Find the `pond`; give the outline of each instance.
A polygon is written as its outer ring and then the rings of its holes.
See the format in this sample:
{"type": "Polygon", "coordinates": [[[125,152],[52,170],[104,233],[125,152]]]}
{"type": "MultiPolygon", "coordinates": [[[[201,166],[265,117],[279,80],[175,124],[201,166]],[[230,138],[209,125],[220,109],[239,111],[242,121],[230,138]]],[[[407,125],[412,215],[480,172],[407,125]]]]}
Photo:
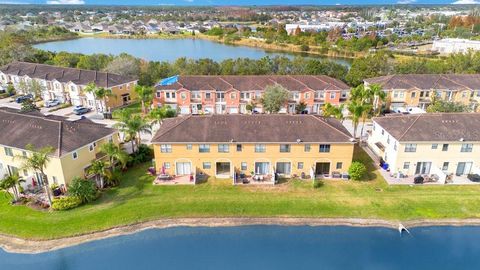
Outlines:
{"type": "Polygon", "coordinates": [[[480,227],[427,227],[410,229],[411,235],[400,236],[397,230],[376,227],[366,228],[335,226],[312,227],[306,226],[257,226],[223,227],[183,227],[164,229],[151,229],[130,235],[122,236],[95,241],[51,252],[32,255],[7,253],[0,250],[0,269],[137,269],[243,269],[383,269],[417,269],[428,270],[451,269],[480,269],[480,261],[478,257],[480,250],[480,227]]]}
{"type": "MultiPolygon", "coordinates": [[[[252,47],[227,45],[208,40],[187,38],[183,39],[119,39],[97,38],[90,37],[70,40],[42,43],[34,45],[35,48],[56,52],[65,51],[75,53],[90,54],[99,53],[117,55],[123,53],[127,53],[136,57],[147,60],[160,61],[173,61],[181,57],[196,59],[203,58],[209,58],[218,61],[230,58],[247,58],[258,59],[267,56],[286,56],[291,58],[297,55],[303,55],[284,52],[274,52],[252,47]]],[[[350,66],[351,59],[339,58],[330,58],[317,56],[323,58],[345,65],[350,66]]],[[[303,54],[304,57],[315,57],[310,55],[303,54]]]]}

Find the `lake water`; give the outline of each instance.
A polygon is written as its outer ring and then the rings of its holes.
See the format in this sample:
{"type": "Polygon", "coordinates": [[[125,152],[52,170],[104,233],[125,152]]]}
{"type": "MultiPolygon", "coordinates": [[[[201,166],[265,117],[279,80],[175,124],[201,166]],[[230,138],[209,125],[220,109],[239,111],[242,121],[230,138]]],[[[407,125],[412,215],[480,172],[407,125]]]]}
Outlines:
{"type": "Polygon", "coordinates": [[[80,269],[209,269],[213,270],[240,269],[333,269],[370,269],[416,269],[429,270],[452,269],[480,269],[480,227],[431,227],[411,229],[412,235],[400,236],[397,230],[382,228],[361,228],[337,226],[317,227],[300,226],[296,227],[270,226],[245,226],[244,227],[192,228],[185,227],[164,229],[153,229],[130,235],[96,241],[56,251],[34,255],[12,254],[0,250],[0,269],[47,269],[51,270],[80,269]]]}
{"type": "MultiPolygon", "coordinates": [[[[202,58],[210,58],[216,61],[219,61],[230,58],[247,58],[258,59],[267,55],[271,57],[278,56],[294,57],[294,54],[278,52],[272,52],[257,48],[242,46],[234,46],[201,39],[119,39],[97,38],[81,38],[72,40],[58,41],[37,44],[33,47],[40,49],[56,52],[64,51],[78,53],[89,54],[100,53],[117,55],[121,53],[126,53],[146,60],[163,61],[173,61],[181,57],[197,59],[202,58]]],[[[350,65],[351,60],[340,58],[326,58],[344,65],[350,65]]]]}

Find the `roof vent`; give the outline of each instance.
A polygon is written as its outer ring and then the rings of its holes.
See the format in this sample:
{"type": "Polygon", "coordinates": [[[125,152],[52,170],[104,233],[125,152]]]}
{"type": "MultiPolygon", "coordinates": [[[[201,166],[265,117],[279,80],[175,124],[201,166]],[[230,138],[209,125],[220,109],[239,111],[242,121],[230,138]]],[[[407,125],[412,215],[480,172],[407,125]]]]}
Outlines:
{"type": "Polygon", "coordinates": [[[458,140],[462,142],[466,140],[462,137],[463,138],[461,138],[458,140]]]}
{"type": "Polygon", "coordinates": [[[301,143],[303,141],[301,139],[297,139],[296,141],[297,143],[301,143]]]}

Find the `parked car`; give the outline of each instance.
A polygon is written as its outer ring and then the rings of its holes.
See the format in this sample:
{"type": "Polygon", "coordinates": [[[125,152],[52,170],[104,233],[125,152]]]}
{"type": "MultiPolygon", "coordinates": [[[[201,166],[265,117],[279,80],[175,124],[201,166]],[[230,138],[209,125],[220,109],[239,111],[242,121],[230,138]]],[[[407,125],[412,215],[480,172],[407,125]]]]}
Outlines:
{"type": "Polygon", "coordinates": [[[92,109],[81,106],[77,106],[73,109],[73,113],[77,115],[82,115],[87,113],[91,111],[91,110],[92,109]]]}
{"type": "Polygon", "coordinates": [[[480,175],[478,174],[468,174],[467,177],[470,181],[475,182],[480,182],[480,175]]]}
{"type": "Polygon", "coordinates": [[[33,96],[30,94],[26,94],[28,95],[24,95],[16,97],[15,102],[18,103],[22,103],[26,100],[31,99],[33,99],[33,96]]]}
{"type": "Polygon", "coordinates": [[[54,107],[59,105],[62,103],[57,99],[51,99],[53,100],[49,100],[45,102],[45,107],[50,108],[50,107],[54,107]]]}

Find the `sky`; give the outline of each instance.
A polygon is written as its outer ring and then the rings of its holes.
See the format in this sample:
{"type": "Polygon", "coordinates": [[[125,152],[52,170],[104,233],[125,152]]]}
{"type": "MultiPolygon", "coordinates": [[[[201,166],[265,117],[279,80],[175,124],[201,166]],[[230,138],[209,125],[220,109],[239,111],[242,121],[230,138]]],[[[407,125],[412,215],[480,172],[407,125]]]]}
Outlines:
{"type": "Polygon", "coordinates": [[[259,0],[203,0],[0,0],[0,4],[64,4],[87,5],[132,5],[171,6],[178,5],[176,6],[215,5],[297,5],[301,4],[316,5],[351,5],[374,4],[382,5],[389,4],[480,4],[480,0],[259,0]]]}

